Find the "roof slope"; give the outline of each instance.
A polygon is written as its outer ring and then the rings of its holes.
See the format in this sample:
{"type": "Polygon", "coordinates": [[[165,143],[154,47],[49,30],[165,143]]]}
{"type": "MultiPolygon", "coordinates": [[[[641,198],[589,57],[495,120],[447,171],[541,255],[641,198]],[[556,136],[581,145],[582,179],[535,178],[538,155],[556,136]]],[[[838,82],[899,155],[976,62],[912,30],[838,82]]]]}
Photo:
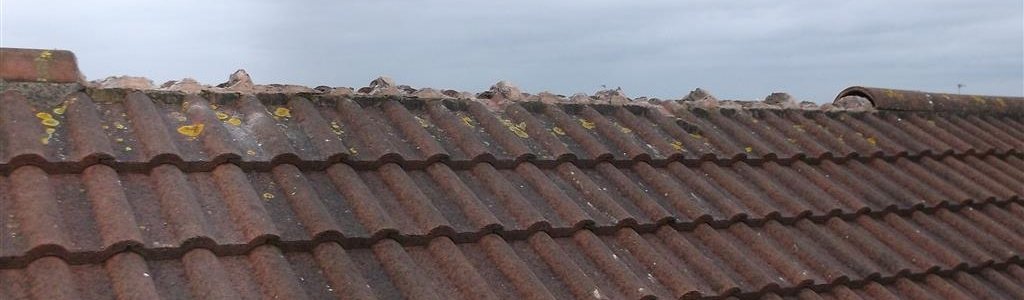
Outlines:
{"type": "Polygon", "coordinates": [[[1024,122],[1018,114],[917,111],[834,112],[762,109],[703,109],[667,101],[660,110],[648,106],[510,103],[498,110],[473,100],[429,100],[394,97],[246,96],[234,97],[91,90],[52,105],[28,100],[19,92],[7,91],[0,100],[0,290],[2,298],[128,297],[157,298],[353,297],[380,298],[645,298],[808,296],[917,297],[923,294],[944,298],[990,294],[997,298],[1024,298],[1021,253],[1024,249],[1024,122]]]}
{"type": "Polygon", "coordinates": [[[186,80],[155,91],[146,78],[112,78],[84,90],[73,52],[4,48],[1,70],[0,100],[0,299],[313,298],[526,299],[749,298],[1024,298],[1024,201],[1024,99],[938,94],[851,86],[822,110],[803,110],[782,92],[756,103],[720,102],[699,88],[684,101],[631,101],[619,90],[601,92],[599,98],[573,97],[579,103],[545,93],[528,97],[504,81],[472,100],[457,91],[416,90],[381,77],[365,89],[256,85],[240,70],[223,87],[210,87],[186,80]]]}

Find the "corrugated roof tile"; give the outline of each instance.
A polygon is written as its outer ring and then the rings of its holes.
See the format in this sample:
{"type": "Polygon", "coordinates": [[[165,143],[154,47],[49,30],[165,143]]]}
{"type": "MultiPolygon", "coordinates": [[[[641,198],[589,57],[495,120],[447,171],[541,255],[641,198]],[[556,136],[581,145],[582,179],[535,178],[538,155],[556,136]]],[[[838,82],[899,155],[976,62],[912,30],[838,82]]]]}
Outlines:
{"type": "Polygon", "coordinates": [[[1020,298],[1024,272],[1020,267],[1024,241],[1024,172],[1022,123],[1015,114],[910,111],[834,112],[760,109],[694,108],[671,102],[661,104],[671,112],[630,105],[511,103],[501,109],[468,100],[303,97],[164,95],[139,92],[113,93],[96,102],[86,93],[74,93],[56,107],[45,107],[9,90],[0,101],[0,243],[0,298],[244,298],[267,297],[308,298],[420,298],[471,299],[813,297],[944,297],[982,296],[1020,298]]]}

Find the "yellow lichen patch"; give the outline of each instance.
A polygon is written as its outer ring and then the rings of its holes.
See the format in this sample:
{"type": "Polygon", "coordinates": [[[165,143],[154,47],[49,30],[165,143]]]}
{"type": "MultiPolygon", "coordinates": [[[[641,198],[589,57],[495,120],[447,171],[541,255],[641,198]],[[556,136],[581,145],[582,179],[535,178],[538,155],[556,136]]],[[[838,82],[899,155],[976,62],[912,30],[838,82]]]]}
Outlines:
{"type": "Polygon", "coordinates": [[[887,89],[886,92],[885,92],[888,97],[893,98],[899,99],[903,99],[903,94],[890,89],[887,89]]]}
{"type": "Polygon", "coordinates": [[[529,137],[528,133],[524,130],[526,130],[526,124],[525,122],[521,122],[521,123],[513,125],[514,126],[509,126],[509,129],[520,138],[529,138],[529,137]]]}
{"type": "Polygon", "coordinates": [[[586,119],[579,119],[579,121],[583,127],[587,129],[591,129],[595,128],[595,124],[592,122],[586,119]]]}
{"type": "Polygon", "coordinates": [[[469,127],[475,127],[471,118],[467,116],[464,116],[460,118],[464,123],[466,125],[469,127]]]}
{"type": "Polygon", "coordinates": [[[56,107],[52,110],[53,112],[54,113],[60,115],[64,114],[66,111],[66,104],[62,104],[62,105],[56,107]]]}
{"type": "Polygon", "coordinates": [[[516,135],[521,138],[529,138],[529,137],[528,133],[520,129],[512,127],[512,128],[509,129],[516,135]]]}
{"type": "Polygon", "coordinates": [[[511,131],[516,135],[521,138],[530,138],[526,130],[526,123],[522,122],[517,124],[513,123],[511,120],[505,119],[501,119],[502,123],[511,131]]]}
{"type": "Polygon", "coordinates": [[[185,125],[181,126],[177,128],[177,132],[183,135],[194,138],[200,135],[203,131],[205,125],[200,123],[201,124],[185,125]]]}
{"type": "Polygon", "coordinates": [[[123,138],[122,138],[115,138],[115,141],[120,143],[125,141],[124,140],[123,138]]]}
{"type": "Polygon", "coordinates": [[[341,127],[337,122],[332,121],[330,125],[332,129],[332,130],[336,135],[340,135],[344,133],[344,132],[341,127]]]}
{"type": "Polygon", "coordinates": [[[274,110],[273,114],[278,117],[291,117],[290,111],[288,108],[280,107],[279,107],[274,110]]]}
{"type": "Polygon", "coordinates": [[[45,50],[41,52],[37,58],[36,61],[47,61],[52,60],[52,52],[48,50],[45,50]]]}
{"type": "MultiPolygon", "coordinates": [[[[428,128],[430,125],[426,120],[418,116],[414,116],[415,118],[423,128],[428,128]]],[[[332,126],[334,125],[336,124],[332,124],[332,126]]]]}
{"type": "Polygon", "coordinates": [[[262,197],[268,200],[273,199],[275,197],[274,194],[268,192],[264,192],[262,195],[262,197]]]}
{"type": "Polygon", "coordinates": [[[350,146],[349,151],[352,155],[358,155],[358,151],[353,147],[351,147],[350,146]]]}
{"type": "Polygon", "coordinates": [[[873,146],[877,146],[877,140],[873,137],[867,137],[866,140],[869,144],[873,146]]]}
{"type": "Polygon", "coordinates": [[[673,140],[671,143],[671,145],[674,149],[678,151],[682,151],[684,150],[682,142],[677,140],[673,140]]]}
{"type": "Polygon", "coordinates": [[[559,127],[554,127],[550,130],[555,134],[560,135],[564,135],[566,134],[564,130],[559,127]]]}
{"type": "Polygon", "coordinates": [[[42,82],[47,82],[49,79],[49,64],[52,59],[52,53],[47,50],[43,50],[34,60],[35,64],[35,68],[37,72],[37,76],[36,80],[42,82]]]}
{"type": "Polygon", "coordinates": [[[210,104],[209,107],[214,110],[218,109],[218,106],[215,104],[210,104]]]}
{"type": "Polygon", "coordinates": [[[217,118],[217,119],[222,120],[228,119],[230,117],[228,114],[221,112],[216,112],[215,114],[217,118]]]}
{"type": "Polygon", "coordinates": [[[42,124],[49,127],[53,127],[57,126],[61,123],[53,118],[52,115],[46,112],[39,112],[35,114],[35,116],[40,119],[42,124]]]}
{"type": "Polygon", "coordinates": [[[114,127],[118,129],[123,130],[127,128],[126,126],[119,122],[115,122],[114,125],[114,127]]]}
{"type": "Polygon", "coordinates": [[[235,117],[232,117],[225,121],[226,123],[234,126],[238,126],[241,124],[241,120],[239,118],[235,117]]]}
{"type": "Polygon", "coordinates": [[[694,138],[697,139],[702,139],[703,137],[703,136],[697,133],[690,133],[689,135],[694,138]]]}
{"type": "Polygon", "coordinates": [[[744,148],[745,152],[750,153],[754,152],[753,151],[753,148],[750,146],[748,146],[744,148]]]}
{"type": "MultiPolygon", "coordinates": [[[[51,128],[57,125],[46,125],[51,127],[47,128],[45,128],[45,136],[43,136],[40,140],[41,144],[48,145],[50,140],[53,136],[57,129],[53,128],[51,128]]],[[[59,122],[53,119],[44,119],[42,120],[43,124],[47,124],[47,122],[54,122],[59,125],[59,122]]],[[[39,116],[38,113],[37,116],[39,116]]]]}
{"type": "Polygon", "coordinates": [[[55,127],[59,125],[60,123],[60,122],[54,119],[44,119],[40,122],[44,125],[50,127],[55,127]]]}

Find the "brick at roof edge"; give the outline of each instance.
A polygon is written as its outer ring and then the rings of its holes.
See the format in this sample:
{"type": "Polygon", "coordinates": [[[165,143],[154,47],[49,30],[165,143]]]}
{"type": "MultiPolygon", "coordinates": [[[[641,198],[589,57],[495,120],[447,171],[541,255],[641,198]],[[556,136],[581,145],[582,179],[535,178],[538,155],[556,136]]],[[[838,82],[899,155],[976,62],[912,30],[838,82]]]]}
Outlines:
{"type": "Polygon", "coordinates": [[[71,83],[79,82],[81,76],[74,53],[65,50],[23,49],[19,48],[0,48],[0,78],[6,81],[19,82],[71,83]]]}

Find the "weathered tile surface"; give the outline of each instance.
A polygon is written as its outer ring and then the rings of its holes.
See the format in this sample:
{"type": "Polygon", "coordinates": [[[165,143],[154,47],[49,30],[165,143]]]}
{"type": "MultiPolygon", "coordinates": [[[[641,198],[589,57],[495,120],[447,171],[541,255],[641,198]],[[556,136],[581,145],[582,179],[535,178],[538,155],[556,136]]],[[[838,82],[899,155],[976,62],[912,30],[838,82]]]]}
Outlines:
{"type": "Polygon", "coordinates": [[[668,101],[661,110],[643,106],[512,104],[497,112],[470,100],[427,101],[415,99],[297,97],[268,99],[246,96],[232,100],[130,93],[99,101],[82,92],[53,107],[36,103],[13,91],[0,98],[0,279],[0,298],[414,298],[455,299],[524,298],[535,299],[602,298],[608,299],[722,297],[923,298],[1022,298],[1024,237],[1024,121],[1017,114],[904,111],[842,112],[754,109],[693,109],[668,101]]]}

